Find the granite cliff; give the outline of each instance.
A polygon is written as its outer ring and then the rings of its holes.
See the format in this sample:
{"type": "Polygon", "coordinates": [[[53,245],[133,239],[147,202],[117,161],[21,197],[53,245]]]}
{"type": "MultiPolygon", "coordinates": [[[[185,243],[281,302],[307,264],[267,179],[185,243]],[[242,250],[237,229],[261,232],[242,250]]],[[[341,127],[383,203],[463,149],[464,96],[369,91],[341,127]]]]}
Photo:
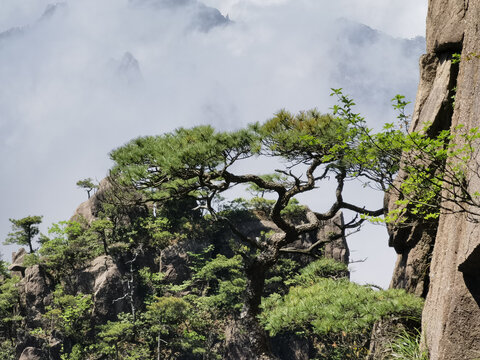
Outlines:
{"type": "MultiPolygon", "coordinates": [[[[423,314],[422,325],[424,337],[423,342],[428,349],[431,360],[477,359],[480,355],[480,264],[479,260],[480,230],[477,219],[464,212],[456,212],[454,204],[451,212],[442,213],[437,221],[431,222],[418,221],[406,228],[391,229],[390,245],[394,247],[399,255],[391,285],[427,297],[423,314]]],[[[479,32],[480,10],[480,0],[430,0],[427,21],[427,54],[420,58],[421,75],[411,127],[411,131],[421,131],[426,122],[432,123],[432,136],[445,128],[455,133],[461,124],[467,131],[478,126],[480,115],[479,93],[480,87],[478,54],[480,50],[479,32]],[[461,54],[460,62],[452,61],[454,54],[461,54]]],[[[469,191],[473,193],[480,188],[478,173],[474,171],[467,174],[469,191]]],[[[478,158],[470,160],[472,168],[478,168],[478,158]]],[[[388,199],[390,208],[394,207],[395,195],[388,199]]]]}

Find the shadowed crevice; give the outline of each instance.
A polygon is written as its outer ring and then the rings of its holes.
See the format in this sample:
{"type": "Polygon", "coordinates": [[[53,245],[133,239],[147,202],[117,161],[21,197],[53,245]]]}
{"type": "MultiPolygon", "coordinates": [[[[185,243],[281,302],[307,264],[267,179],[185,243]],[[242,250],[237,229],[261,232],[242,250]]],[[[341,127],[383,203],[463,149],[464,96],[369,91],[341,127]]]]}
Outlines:
{"type": "Polygon", "coordinates": [[[463,263],[458,266],[458,270],[462,272],[466,286],[469,291],[477,304],[480,308],[480,244],[472,252],[463,263]]]}

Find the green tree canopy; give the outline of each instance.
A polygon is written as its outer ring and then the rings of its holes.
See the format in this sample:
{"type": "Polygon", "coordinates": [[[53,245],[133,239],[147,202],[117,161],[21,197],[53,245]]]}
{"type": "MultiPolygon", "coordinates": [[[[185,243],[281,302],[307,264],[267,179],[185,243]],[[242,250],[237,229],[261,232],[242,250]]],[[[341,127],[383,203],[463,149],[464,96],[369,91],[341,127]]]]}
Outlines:
{"type": "MultiPolygon", "coordinates": [[[[235,131],[216,131],[212,126],[199,126],[189,129],[181,128],[167,134],[138,138],[110,153],[115,163],[111,173],[114,180],[142,191],[149,201],[160,202],[188,197],[197,199],[197,207],[208,212],[216,219],[226,222],[236,236],[251,249],[243,254],[247,281],[243,314],[252,323],[256,323],[267,271],[273,267],[282,253],[309,253],[328,242],[342,237],[348,228],[360,226],[365,219],[355,216],[306,250],[297,248],[293,244],[302,235],[320,228],[325,220],[333,219],[343,208],[365,216],[379,216],[383,214],[383,204],[372,210],[346,200],[343,191],[346,182],[355,179],[371,180],[381,189],[386,189],[399,166],[399,159],[379,156],[377,138],[393,146],[394,142],[387,139],[401,134],[393,130],[385,132],[379,138],[366,127],[364,119],[351,111],[352,101],[338,93],[341,103],[333,115],[322,114],[316,110],[301,112],[295,115],[283,110],[264,123],[257,123],[235,131]],[[269,204],[267,217],[278,227],[279,231],[260,238],[253,238],[244,233],[234,217],[225,216],[217,205],[222,199],[221,195],[235,185],[253,185],[258,193],[269,193],[275,199],[269,204]],[[327,186],[332,180],[337,182],[333,200],[325,212],[321,213],[304,208],[303,222],[292,222],[285,210],[296,195],[327,186]],[[282,168],[275,170],[276,175],[243,173],[239,164],[261,158],[265,159],[276,158],[280,160],[282,168]]],[[[266,354],[265,341],[255,341],[253,352],[259,355],[266,354]]],[[[262,338],[260,327],[254,336],[262,338]]]]}
{"type": "Polygon", "coordinates": [[[42,221],[43,216],[28,216],[21,219],[8,219],[12,224],[12,232],[8,234],[8,235],[4,243],[6,245],[10,244],[27,245],[29,246],[30,253],[34,253],[33,245],[33,241],[35,237],[39,232],[38,226],[42,221]]]}
{"type": "Polygon", "coordinates": [[[77,181],[76,185],[80,188],[85,189],[87,193],[88,198],[90,198],[91,194],[90,196],[91,191],[98,188],[98,185],[94,184],[92,179],[91,178],[87,178],[85,179],[84,179],[77,181]]]}

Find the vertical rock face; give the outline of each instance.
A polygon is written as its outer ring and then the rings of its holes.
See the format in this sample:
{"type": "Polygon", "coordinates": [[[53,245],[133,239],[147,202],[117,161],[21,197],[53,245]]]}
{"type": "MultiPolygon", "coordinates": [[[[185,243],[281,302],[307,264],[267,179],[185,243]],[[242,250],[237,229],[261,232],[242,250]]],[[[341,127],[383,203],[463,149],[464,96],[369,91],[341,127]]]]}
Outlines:
{"type": "MultiPolygon", "coordinates": [[[[439,132],[450,128],[453,111],[452,96],[456,83],[458,71],[458,67],[453,65],[451,59],[451,53],[448,52],[426,54],[420,59],[421,77],[414,111],[410,131],[421,131],[427,122],[431,125],[428,131],[431,136],[435,136],[439,132]]],[[[390,228],[390,246],[394,247],[398,255],[391,286],[395,288],[403,288],[416,295],[425,297],[428,291],[429,281],[429,266],[438,226],[438,221],[423,222],[413,219],[408,226],[394,227],[390,228]]],[[[392,194],[388,199],[388,207],[393,208],[398,198],[398,194],[392,194]]],[[[404,175],[401,171],[397,181],[401,181],[404,175]]]]}
{"type": "Polygon", "coordinates": [[[110,256],[100,256],[91,261],[88,267],[78,274],[77,286],[77,290],[85,294],[92,294],[92,298],[94,306],[92,314],[96,322],[100,322],[108,320],[114,320],[119,313],[129,311],[124,295],[124,290],[122,284],[122,274],[117,265],[110,256]]]}
{"type": "MultiPolygon", "coordinates": [[[[429,283],[428,289],[424,287],[423,294],[427,293],[422,322],[425,337],[424,342],[428,349],[432,360],[459,360],[480,358],[480,224],[465,213],[441,214],[438,222],[425,231],[422,224],[415,224],[410,229],[391,230],[391,243],[400,255],[392,285],[398,287],[405,287],[414,292],[420,293],[421,281],[429,283]],[[418,275],[425,264],[429,270],[421,279],[418,275]],[[427,262],[418,261],[426,254],[427,262]],[[428,249],[433,249],[431,256],[428,249]]],[[[454,132],[457,125],[461,124],[468,130],[480,125],[480,58],[468,54],[480,54],[480,0],[430,0],[427,23],[427,55],[421,59],[421,78],[411,130],[420,131],[424,122],[431,121],[440,128],[450,128],[454,132]],[[451,57],[453,53],[462,53],[458,71],[452,66],[451,57]],[[450,98],[456,86],[455,107],[453,113],[446,105],[451,103],[450,98]]],[[[480,190],[480,182],[478,171],[473,171],[467,175],[470,193],[480,190]]],[[[475,158],[470,165],[477,170],[480,158],[475,158]]]]}
{"type": "Polygon", "coordinates": [[[430,0],[429,3],[427,21],[427,51],[429,54],[447,50],[458,50],[458,45],[463,41],[466,22],[466,14],[469,9],[469,3],[477,0],[430,0]]]}
{"type": "Polygon", "coordinates": [[[41,326],[41,314],[45,313],[46,306],[51,304],[52,295],[51,294],[55,288],[52,280],[45,271],[45,269],[38,265],[33,266],[29,267],[25,270],[25,277],[21,280],[19,288],[22,307],[24,308],[27,316],[32,319],[36,326],[41,326]]]}
{"type": "MultiPolygon", "coordinates": [[[[480,227],[464,214],[441,216],[431,266],[431,285],[427,298],[423,321],[427,342],[432,359],[474,359],[480,357],[480,300],[479,296],[480,282],[480,264],[476,256],[480,242],[480,227]]],[[[480,122],[479,84],[479,59],[475,58],[467,60],[467,55],[480,52],[479,30],[480,14],[480,1],[456,1],[464,5],[464,12],[462,18],[457,19],[460,29],[463,28],[462,58],[457,83],[456,106],[452,119],[452,127],[461,124],[468,129],[478,126],[480,122]]],[[[470,191],[474,192],[480,189],[478,174],[468,174],[470,178],[470,191]]],[[[475,167],[480,159],[474,159],[471,165],[475,167]]],[[[436,41],[432,35],[430,40],[434,45],[436,41]]],[[[436,21],[429,24],[435,29],[436,21]]],[[[446,36],[438,39],[450,39],[446,36]]]]}
{"type": "MultiPolygon", "coordinates": [[[[323,252],[323,256],[327,258],[331,258],[339,262],[341,262],[347,265],[349,264],[349,259],[350,253],[346,239],[343,235],[342,237],[326,244],[323,252]]],[[[344,222],[343,213],[338,213],[335,217],[329,220],[324,222],[323,227],[318,230],[317,235],[317,240],[322,240],[328,238],[328,234],[331,232],[338,232],[338,225],[343,226],[344,222]]]]}

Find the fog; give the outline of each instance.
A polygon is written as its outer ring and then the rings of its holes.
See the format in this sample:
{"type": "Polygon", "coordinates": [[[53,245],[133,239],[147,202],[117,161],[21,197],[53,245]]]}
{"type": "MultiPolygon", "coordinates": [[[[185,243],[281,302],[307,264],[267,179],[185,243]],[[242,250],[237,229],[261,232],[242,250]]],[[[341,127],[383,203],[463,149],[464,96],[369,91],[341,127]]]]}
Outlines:
{"type": "MultiPolygon", "coordinates": [[[[418,80],[418,58],[424,47],[424,39],[404,40],[424,35],[427,1],[412,0],[404,1],[367,0],[355,1],[287,0],[206,0],[202,3],[195,0],[71,0],[54,5],[42,0],[3,0],[0,4],[0,137],[2,201],[0,207],[0,239],[4,239],[10,228],[9,218],[19,218],[29,215],[44,215],[43,232],[53,222],[69,218],[80,203],[86,199],[86,193],[74,186],[77,180],[88,177],[100,180],[106,175],[111,164],[107,153],[134,137],[165,132],[180,126],[211,124],[221,129],[234,129],[251,122],[266,120],[281,107],[293,111],[315,107],[326,113],[334,103],[330,88],[341,87],[356,100],[358,110],[364,114],[372,128],[394,119],[395,115],[390,108],[390,98],[401,92],[413,101],[418,80]]],[[[393,250],[386,248],[387,236],[383,229],[376,228],[351,241],[354,259],[370,256],[367,262],[355,265],[354,280],[387,286],[394,260],[393,250]]],[[[367,198],[381,207],[381,193],[374,196],[364,194],[357,199],[367,198]]],[[[321,206],[321,198],[310,195],[308,200],[311,207],[321,206]]],[[[4,260],[9,260],[12,247],[3,247],[4,260]]],[[[352,188],[350,194],[357,197],[358,189],[352,188]]]]}

